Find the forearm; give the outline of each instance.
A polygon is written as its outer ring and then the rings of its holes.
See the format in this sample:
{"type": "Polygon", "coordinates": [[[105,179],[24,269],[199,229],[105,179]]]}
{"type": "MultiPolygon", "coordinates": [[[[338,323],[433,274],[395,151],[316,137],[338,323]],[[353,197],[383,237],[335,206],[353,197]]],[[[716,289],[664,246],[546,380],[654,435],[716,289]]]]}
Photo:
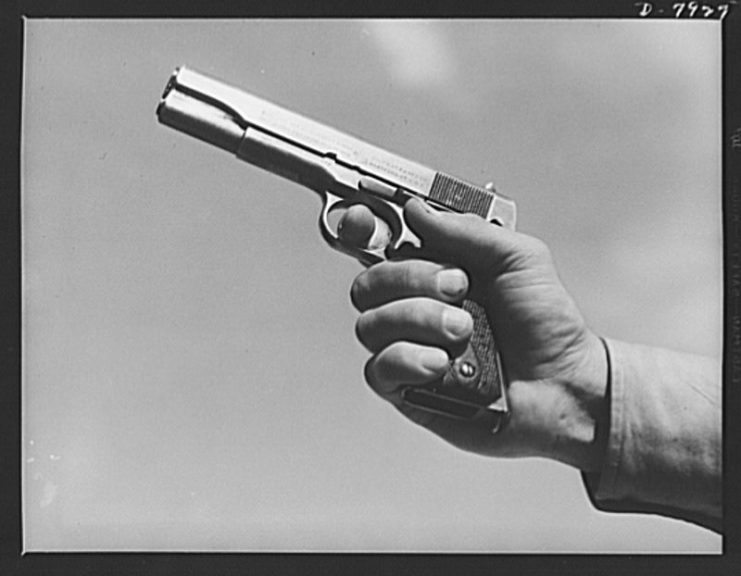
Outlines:
{"type": "Polygon", "coordinates": [[[590,495],[597,508],[610,511],[648,512],[681,518],[720,531],[722,511],[721,505],[722,423],[721,386],[719,362],[703,357],[643,346],[608,340],[611,364],[609,433],[601,469],[598,473],[584,475],[590,495]]]}

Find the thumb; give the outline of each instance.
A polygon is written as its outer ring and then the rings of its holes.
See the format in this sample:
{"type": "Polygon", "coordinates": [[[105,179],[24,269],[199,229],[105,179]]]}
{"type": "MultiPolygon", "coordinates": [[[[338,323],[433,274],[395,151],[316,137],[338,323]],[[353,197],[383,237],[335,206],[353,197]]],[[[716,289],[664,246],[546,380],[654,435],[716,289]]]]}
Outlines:
{"type": "Polygon", "coordinates": [[[423,252],[432,254],[436,259],[460,266],[472,273],[488,275],[500,273],[507,262],[521,250],[519,235],[513,231],[489,222],[476,214],[462,214],[437,211],[420,200],[413,198],[406,203],[404,213],[405,220],[412,231],[421,239],[423,252]]]}

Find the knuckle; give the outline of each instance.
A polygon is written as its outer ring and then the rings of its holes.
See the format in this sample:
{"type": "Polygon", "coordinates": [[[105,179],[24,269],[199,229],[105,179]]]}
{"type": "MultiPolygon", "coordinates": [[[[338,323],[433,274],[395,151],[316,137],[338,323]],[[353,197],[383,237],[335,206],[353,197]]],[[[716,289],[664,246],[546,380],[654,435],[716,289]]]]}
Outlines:
{"type": "Polygon", "coordinates": [[[445,335],[445,316],[448,305],[438,302],[437,300],[425,299],[420,304],[419,308],[416,313],[416,320],[419,326],[425,330],[429,330],[445,335]]]}
{"type": "Polygon", "coordinates": [[[413,265],[409,260],[404,262],[398,262],[397,275],[399,286],[404,292],[411,293],[415,292],[419,285],[420,284],[418,275],[415,271],[413,265]]]}
{"type": "Polygon", "coordinates": [[[393,368],[390,364],[388,356],[388,349],[383,352],[372,356],[366,363],[364,367],[364,377],[368,385],[379,395],[384,396],[394,389],[395,385],[393,377],[393,368]]]}
{"type": "Polygon", "coordinates": [[[356,309],[362,312],[367,308],[366,300],[370,287],[367,271],[364,271],[356,277],[351,286],[350,294],[351,302],[356,309]]]}
{"type": "Polygon", "coordinates": [[[396,329],[405,334],[421,334],[440,331],[442,314],[444,305],[433,299],[426,297],[414,297],[397,302],[388,309],[386,319],[389,325],[393,325],[396,329]]]}
{"type": "Polygon", "coordinates": [[[374,315],[370,312],[363,312],[358,318],[355,325],[355,335],[359,342],[367,349],[371,350],[371,333],[373,325],[373,319],[374,315]]]}
{"type": "Polygon", "coordinates": [[[404,259],[400,260],[392,260],[386,262],[387,274],[387,280],[401,287],[407,286],[415,281],[415,275],[414,266],[417,261],[413,259],[404,259]]]}
{"type": "Polygon", "coordinates": [[[534,254],[542,254],[548,252],[548,246],[541,239],[534,236],[529,236],[523,234],[521,238],[522,238],[522,246],[530,252],[534,254]]]}
{"type": "Polygon", "coordinates": [[[377,357],[373,356],[365,363],[364,368],[364,377],[366,381],[372,388],[376,388],[377,379],[376,374],[375,361],[377,357]]]}
{"type": "Polygon", "coordinates": [[[531,250],[536,253],[541,254],[545,254],[549,252],[548,246],[543,241],[538,238],[530,236],[529,238],[530,246],[531,250]]]}
{"type": "Polygon", "coordinates": [[[381,364],[379,360],[379,356],[375,355],[367,361],[364,367],[364,377],[367,384],[375,393],[382,397],[385,397],[392,386],[382,374],[380,374],[380,368],[381,364]]]}
{"type": "Polygon", "coordinates": [[[535,259],[543,261],[551,260],[551,251],[546,243],[538,238],[530,236],[524,236],[523,247],[526,251],[528,255],[535,259]]]}
{"type": "Polygon", "coordinates": [[[427,299],[418,298],[410,301],[402,310],[402,316],[405,322],[413,326],[422,327],[434,326],[435,313],[432,309],[431,303],[427,299]]]}

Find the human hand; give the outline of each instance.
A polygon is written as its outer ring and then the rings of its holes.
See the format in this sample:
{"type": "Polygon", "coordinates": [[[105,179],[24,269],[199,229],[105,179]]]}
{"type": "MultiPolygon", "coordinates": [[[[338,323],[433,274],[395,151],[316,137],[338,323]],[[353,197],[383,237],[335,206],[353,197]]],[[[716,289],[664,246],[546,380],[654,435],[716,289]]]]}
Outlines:
{"type": "MultiPolygon", "coordinates": [[[[381,262],[363,271],[354,281],[351,292],[352,301],[361,314],[355,327],[359,340],[373,354],[364,371],[370,386],[412,420],[462,449],[486,455],[511,457],[538,456],[556,459],[586,471],[599,469],[603,449],[595,442],[597,430],[608,419],[606,402],[607,362],[601,341],[588,327],[558,277],[548,248],[542,241],[489,223],[477,216],[438,212],[417,200],[410,200],[405,207],[405,220],[422,242],[422,249],[410,255],[415,257],[381,262]],[[448,368],[450,359],[463,350],[473,331],[472,317],[459,306],[466,297],[484,306],[506,371],[508,400],[511,416],[502,430],[495,435],[475,421],[462,421],[416,409],[402,403],[399,392],[403,386],[424,385],[440,378],[448,368]]],[[[368,238],[373,216],[365,207],[357,207],[347,213],[341,222],[342,240],[356,242],[368,238]]]]}

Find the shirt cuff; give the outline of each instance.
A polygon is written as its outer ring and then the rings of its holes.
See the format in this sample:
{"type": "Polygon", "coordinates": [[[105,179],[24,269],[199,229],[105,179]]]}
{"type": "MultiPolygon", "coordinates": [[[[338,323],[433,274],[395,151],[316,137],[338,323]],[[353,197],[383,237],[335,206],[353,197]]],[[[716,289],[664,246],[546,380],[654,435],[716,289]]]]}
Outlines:
{"type": "Polygon", "coordinates": [[[687,520],[721,532],[721,387],[719,362],[707,358],[610,340],[605,340],[610,370],[610,414],[609,429],[602,469],[597,473],[583,473],[582,477],[590,500],[597,509],[605,511],[651,513],[687,520]]]}

